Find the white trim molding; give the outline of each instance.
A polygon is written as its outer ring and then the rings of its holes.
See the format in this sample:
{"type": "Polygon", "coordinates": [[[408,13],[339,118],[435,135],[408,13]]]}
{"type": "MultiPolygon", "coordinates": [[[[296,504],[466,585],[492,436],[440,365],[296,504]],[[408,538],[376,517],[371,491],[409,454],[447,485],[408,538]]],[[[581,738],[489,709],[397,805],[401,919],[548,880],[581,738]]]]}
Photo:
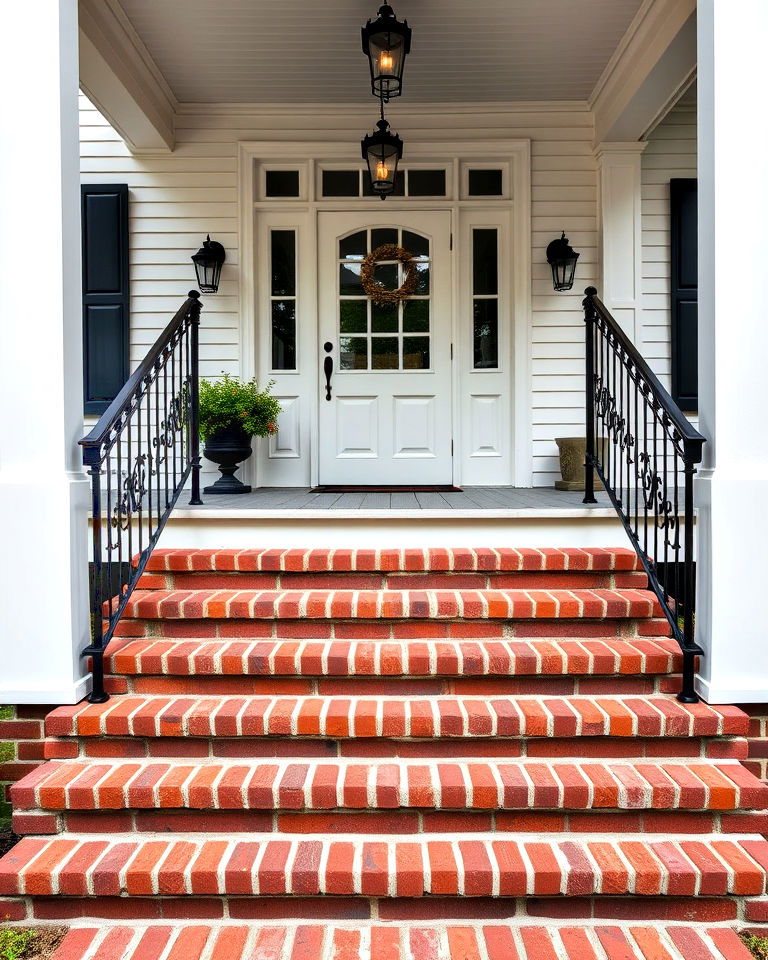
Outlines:
{"type": "Polygon", "coordinates": [[[654,126],[690,83],[696,68],[696,0],[646,0],[641,6],[598,81],[587,103],[595,118],[595,141],[640,139],[654,126]]]}
{"type": "Polygon", "coordinates": [[[35,704],[54,705],[75,704],[81,702],[91,691],[91,675],[89,674],[74,681],[70,685],[47,688],[36,685],[30,688],[8,687],[0,687],[0,702],[6,704],[35,704]]]}
{"type": "MultiPolygon", "coordinates": [[[[530,141],[521,139],[437,142],[408,140],[408,161],[417,164],[427,162],[452,165],[453,196],[422,201],[420,208],[452,211],[455,240],[458,232],[459,214],[464,210],[487,209],[494,204],[507,210],[510,217],[510,310],[512,387],[510,417],[513,425],[511,483],[524,488],[532,484],[533,459],[531,417],[531,230],[530,141]],[[507,197],[478,200],[459,200],[459,168],[461,161],[493,161],[507,168],[507,197]]],[[[256,211],[290,209],[297,217],[302,216],[309,226],[311,238],[316,239],[316,223],[319,210],[382,210],[379,198],[322,200],[317,195],[318,164],[342,162],[360,166],[359,149],[349,142],[241,141],[238,145],[240,251],[240,313],[241,373],[245,378],[264,373],[259,362],[257,327],[257,243],[254,223],[256,211]],[[256,162],[283,163],[308,164],[305,198],[280,202],[260,200],[254,171],[256,162]]],[[[313,309],[303,311],[305,324],[317,319],[317,291],[315,282],[304,296],[312,299],[313,309]]],[[[312,461],[309,483],[316,484],[317,430],[308,437],[312,461]]],[[[413,199],[389,197],[388,210],[413,210],[413,199]]],[[[316,388],[309,400],[316,421],[316,388]]],[[[308,257],[318,259],[311,243],[305,245],[308,257]]],[[[460,436],[456,433],[456,463],[460,462],[460,436]]],[[[454,388],[454,407],[458,400],[458,390],[454,388]]],[[[454,424],[459,424],[458,412],[455,408],[454,424]]],[[[454,281],[459,274],[454,268],[454,281]]]]}
{"type": "Polygon", "coordinates": [[[598,168],[598,224],[601,277],[599,288],[600,297],[634,342],[640,330],[642,263],[641,167],[641,154],[646,146],[645,142],[600,143],[595,152],[598,168]]]}
{"type": "Polygon", "coordinates": [[[80,53],[80,86],[89,98],[119,133],[133,153],[161,153],[173,150],[175,143],[175,116],[178,104],[171,90],[138,34],[116,0],[79,0],[80,53]]]}

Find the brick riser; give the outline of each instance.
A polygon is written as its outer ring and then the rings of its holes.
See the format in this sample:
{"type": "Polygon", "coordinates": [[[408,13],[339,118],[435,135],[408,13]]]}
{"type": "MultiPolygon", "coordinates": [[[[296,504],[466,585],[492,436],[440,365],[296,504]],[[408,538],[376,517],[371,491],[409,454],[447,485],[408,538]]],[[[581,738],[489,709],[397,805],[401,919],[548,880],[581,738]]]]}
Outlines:
{"type": "MultiPolygon", "coordinates": [[[[341,589],[346,590],[401,590],[424,589],[425,572],[408,573],[379,571],[301,572],[168,572],[144,573],[137,587],[143,590],[220,590],[224,589],[269,590],[341,589]]],[[[429,571],[428,576],[430,589],[534,589],[559,590],[582,589],[647,589],[648,578],[643,571],[514,571],[441,572],[429,571]]]]}
{"type": "Polygon", "coordinates": [[[580,927],[511,926],[490,924],[475,929],[457,924],[430,926],[394,927],[376,924],[364,929],[315,923],[292,926],[273,924],[261,929],[231,923],[222,928],[201,924],[190,925],[181,929],[129,927],[101,930],[90,928],[71,932],[66,942],[67,956],[82,955],[83,950],[93,951],[89,956],[108,957],[123,956],[126,950],[136,950],[130,956],[182,958],[196,960],[204,956],[224,960],[277,960],[353,960],[362,956],[375,960],[518,960],[599,960],[608,956],[612,960],[663,960],[681,955],[679,949],[702,960],[751,960],[751,956],[733,931],[715,927],[694,930],[691,926],[671,926],[657,930],[603,924],[596,926],[592,935],[580,927]]]}
{"type": "MultiPolygon", "coordinates": [[[[32,919],[46,922],[141,921],[188,925],[190,921],[208,920],[259,921],[263,923],[278,921],[357,921],[358,928],[367,921],[407,924],[480,921],[530,923],[579,921],[580,927],[589,927],[595,922],[728,924],[742,926],[745,922],[757,925],[768,922],[768,908],[762,900],[731,897],[642,897],[638,896],[486,898],[472,897],[371,898],[336,896],[265,896],[102,897],[92,898],[58,896],[0,899],[0,910],[10,923],[32,919]]],[[[694,954],[684,960],[710,960],[694,954]]],[[[728,954],[724,960],[736,960],[728,954]]]]}
{"type": "MultiPolygon", "coordinates": [[[[29,836],[0,863],[0,911],[13,917],[249,920],[306,917],[361,921],[363,945],[378,960],[367,919],[393,924],[402,948],[408,922],[467,919],[466,945],[475,938],[477,960],[496,960],[478,922],[515,918],[518,960],[647,960],[637,941],[615,942],[597,933],[597,921],[726,923],[767,919],[768,844],[757,835],[766,829],[768,789],[743,768],[749,719],[735,707],[683,706],[674,699],[681,656],[630,551],[410,551],[158,551],[134,596],[106,661],[113,698],[108,704],[58,708],[48,719],[47,764],[14,788],[15,827],[29,836]],[[535,918],[584,919],[593,953],[571,938],[539,943],[535,918]]],[[[731,941],[726,953],[699,927],[677,939],[652,924],[646,936],[666,938],[658,960],[742,960],[731,941]]],[[[424,960],[476,960],[455,931],[443,930],[440,951],[423,952],[424,960]]],[[[389,947],[380,960],[423,960],[389,947]]]]}

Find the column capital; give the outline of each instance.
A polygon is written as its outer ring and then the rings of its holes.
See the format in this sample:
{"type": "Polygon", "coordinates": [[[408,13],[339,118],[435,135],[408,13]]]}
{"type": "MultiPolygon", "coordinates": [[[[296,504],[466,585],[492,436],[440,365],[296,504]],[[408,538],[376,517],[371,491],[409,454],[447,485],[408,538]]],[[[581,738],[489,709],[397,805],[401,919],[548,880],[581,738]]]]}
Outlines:
{"type": "Polygon", "coordinates": [[[647,146],[647,141],[603,141],[594,146],[593,150],[593,154],[599,163],[604,157],[628,155],[639,157],[643,152],[647,146]]]}

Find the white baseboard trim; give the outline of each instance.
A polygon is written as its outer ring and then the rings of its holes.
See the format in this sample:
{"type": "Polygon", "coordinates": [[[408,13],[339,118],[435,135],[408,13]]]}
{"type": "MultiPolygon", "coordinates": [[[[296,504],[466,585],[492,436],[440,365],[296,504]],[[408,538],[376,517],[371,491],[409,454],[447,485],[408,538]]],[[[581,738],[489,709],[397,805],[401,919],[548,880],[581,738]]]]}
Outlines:
{"type": "Polygon", "coordinates": [[[0,704],[15,705],[37,704],[54,705],[74,704],[79,702],[91,691],[91,675],[89,674],[73,682],[70,686],[50,689],[20,689],[8,688],[0,686],[0,704]]]}
{"type": "Polygon", "coordinates": [[[721,686],[710,682],[698,676],[695,681],[696,692],[709,704],[731,705],[746,704],[768,703],[768,689],[765,685],[757,688],[742,688],[721,686]]]}

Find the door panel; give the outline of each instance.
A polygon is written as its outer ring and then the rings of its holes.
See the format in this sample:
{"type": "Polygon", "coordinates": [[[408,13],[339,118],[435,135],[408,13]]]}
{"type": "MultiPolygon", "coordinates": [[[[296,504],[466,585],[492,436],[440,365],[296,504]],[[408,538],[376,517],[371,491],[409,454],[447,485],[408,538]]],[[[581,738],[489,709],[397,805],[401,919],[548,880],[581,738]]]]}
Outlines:
{"type": "MultiPolygon", "coordinates": [[[[330,399],[326,399],[325,376],[322,372],[319,427],[319,480],[321,484],[358,485],[448,484],[452,481],[450,213],[445,212],[393,213],[320,213],[319,218],[320,283],[320,343],[332,345],[328,354],[333,361],[330,399]],[[368,252],[387,242],[405,247],[417,261],[418,288],[405,304],[378,307],[367,298],[361,283],[362,261],[368,252]]],[[[404,266],[395,262],[378,264],[374,278],[389,290],[401,286],[404,276],[404,266]]],[[[324,357],[319,357],[319,369],[323,371],[324,357]]]]}
{"type": "Polygon", "coordinates": [[[435,457],[436,453],[434,422],[435,401],[433,397],[420,396],[394,397],[394,456],[400,458],[421,456],[426,457],[435,457]]]}

